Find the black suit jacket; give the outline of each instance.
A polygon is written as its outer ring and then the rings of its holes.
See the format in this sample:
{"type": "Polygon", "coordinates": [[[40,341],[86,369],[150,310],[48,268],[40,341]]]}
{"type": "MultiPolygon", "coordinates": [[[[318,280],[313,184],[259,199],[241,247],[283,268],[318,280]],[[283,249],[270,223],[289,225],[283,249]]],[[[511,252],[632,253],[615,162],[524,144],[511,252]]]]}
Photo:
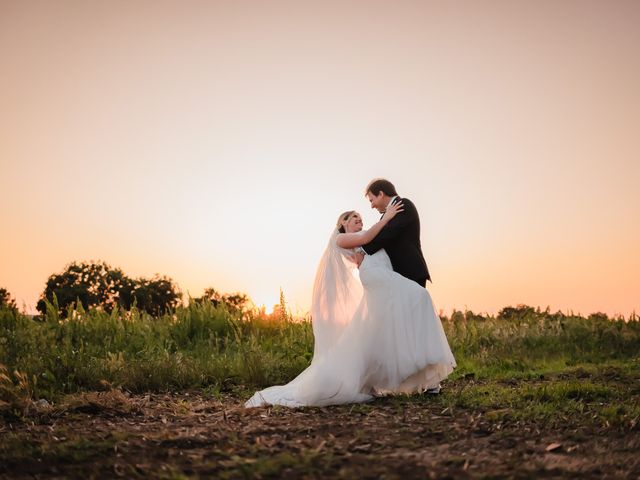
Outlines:
{"type": "Polygon", "coordinates": [[[394,271],[426,287],[426,281],[431,279],[421,248],[420,237],[420,223],[419,216],[414,204],[409,199],[398,197],[394,203],[403,202],[403,211],[397,214],[378,234],[372,241],[362,247],[367,254],[373,254],[382,248],[385,249],[390,258],[394,271]]]}

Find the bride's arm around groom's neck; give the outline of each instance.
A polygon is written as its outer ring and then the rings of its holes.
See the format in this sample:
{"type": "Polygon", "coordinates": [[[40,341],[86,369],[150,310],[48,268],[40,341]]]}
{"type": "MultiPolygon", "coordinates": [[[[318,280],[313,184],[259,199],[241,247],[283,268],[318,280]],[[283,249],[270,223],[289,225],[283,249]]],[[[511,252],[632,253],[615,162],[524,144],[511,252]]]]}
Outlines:
{"type": "Polygon", "coordinates": [[[387,210],[381,219],[369,229],[351,233],[342,233],[337,236],[336,242],[339,247],[344,248],[353,248],[361,246],[370,242],[379,235],[383,228],[387,225],[403,211],[403,203],[398,203],[388,207],[387,210]]]}

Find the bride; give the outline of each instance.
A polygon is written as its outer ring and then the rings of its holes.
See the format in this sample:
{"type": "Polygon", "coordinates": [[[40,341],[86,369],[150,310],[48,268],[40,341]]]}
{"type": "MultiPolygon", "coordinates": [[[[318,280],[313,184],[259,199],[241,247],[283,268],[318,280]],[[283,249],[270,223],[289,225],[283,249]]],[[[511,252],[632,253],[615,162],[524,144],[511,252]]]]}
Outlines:
{"type": "Polygon", "coordinates": [[[428,291],[417,283],[393,271],[389,257],[383,248],[372,255],[359,256],[356,251],[361,246],[371,241],[394,216],[403,210],[400,203],[388,207],[380,221],[367,230],[362,231],[362,219],[356,211],[346,212],[340,216],[318,267],[313,289],[311,313],[314,336],[314,353],[311,365],[286,385],[273,386],[257,392],[245,403],[245,407],[280,405],[292,407],[329,405],[370,401],[376,396],[394,393],[414,393],[435,387],[454,370],[456,363],[428,291]]]}

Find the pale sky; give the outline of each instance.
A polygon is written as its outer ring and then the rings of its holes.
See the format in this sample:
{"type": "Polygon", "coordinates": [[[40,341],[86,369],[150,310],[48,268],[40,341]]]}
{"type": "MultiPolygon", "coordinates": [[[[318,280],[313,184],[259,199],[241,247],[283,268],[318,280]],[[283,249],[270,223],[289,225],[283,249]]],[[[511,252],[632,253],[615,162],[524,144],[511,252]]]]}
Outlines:
{"type": "Polygon", "coordinates": [[[597,311],[625,315],[640,311],[640,7],[638,1],[480,1],[452,2],[406,1],[250,1],[0,1],[0,198],[4,213],[0,243],[0,284],[32,312],[49,274],[61,272],[70,261],[102,260],[134,277],[167,274],[186,292],[198,297],[209,285],[223,292],[245,291],[258,304],[274,305],[282,288],[294,313],[308,308],[315,269],[339,213],[354,208],[362,213],[367,226],[378,220],[364,197],[364,187],[374,176],[393,180],[400,194],[413,200],[421,216],[423,249],[434,283],[427,285],[437,307],[447,313],[454,308],[494,313],[506,305],[526,304],[586,314],[597,311]]]}

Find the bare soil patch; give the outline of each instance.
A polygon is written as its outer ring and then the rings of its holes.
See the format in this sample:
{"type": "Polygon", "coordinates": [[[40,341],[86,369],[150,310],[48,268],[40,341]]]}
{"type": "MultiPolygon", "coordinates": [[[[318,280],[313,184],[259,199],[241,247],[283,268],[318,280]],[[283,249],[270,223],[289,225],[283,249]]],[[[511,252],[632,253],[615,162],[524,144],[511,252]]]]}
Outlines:
{"type": "Polygon", "coordinates": [[[59,405],[39,405],[36,413],[24,419],[0,419],[0,478],[183,478],[187,477],[246,478],[540,478],[640,478],[640,437],[637,426],[618,427],[595,425],[579,417],[544,423],[511,419],[505,412],[447,406],[446,396],[455,394],[456,382],[451,382],[443,395],[385,398],[366,404],[304,409],[270,408],[244,409],[239,395],[210,398],[199,391],[165,394],[133,395],[116,390],[75,395],[59,405]]]}

